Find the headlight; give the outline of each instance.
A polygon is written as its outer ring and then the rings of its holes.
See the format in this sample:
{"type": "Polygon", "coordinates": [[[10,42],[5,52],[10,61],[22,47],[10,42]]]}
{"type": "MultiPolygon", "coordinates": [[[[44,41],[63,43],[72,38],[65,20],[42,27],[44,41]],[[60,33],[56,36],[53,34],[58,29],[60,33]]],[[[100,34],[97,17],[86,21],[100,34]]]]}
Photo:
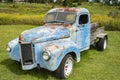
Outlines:
{"type": "Polygon", "coordinates": [[[8,44],[6,49],[9,53],[11,50],[11,48],[8,44]]]}
{"type": "Polygon", "coordinates": [[[47,61],[48,60],[50,59],[50,52],[44,51],[42,54],[43,59],[47,61]]]}

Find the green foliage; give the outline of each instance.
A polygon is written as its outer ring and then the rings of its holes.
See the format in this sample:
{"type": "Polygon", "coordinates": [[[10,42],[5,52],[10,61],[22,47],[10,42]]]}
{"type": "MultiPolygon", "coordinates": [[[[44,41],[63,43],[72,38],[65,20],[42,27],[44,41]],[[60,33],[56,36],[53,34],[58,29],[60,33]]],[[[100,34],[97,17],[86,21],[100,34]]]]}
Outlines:
{"type": "Polygon", "coordinates": [[[78,5],[78,3],[72,3],[71,7],[77,7],[78,5]]]}
{"type": "Polygon", "coordinates": [[[78,0],[78,2],[84,2],[86,0],[78,0]]]}
{"type": "Polygon", "coordinates": [[[119,5],[118,0],[102,0],[106,3],[104,4],[111,5],[117,5],[115,6],[119,5]],[[110,1],[112,1],[112,4],[110,4],[110,1]]]}
{"type": "Polygon", "coordinates": [[[94,22],[99,22],[101,26],[104,26],[106,30],[116,30],[120,31],[120,25],[119,27],[120,23],[120,18],[119,17],[113,18],[106,15],[97,15],[99,14],[95,15],[96,14],[92,15],[91,16],[91,21],[94,22]]]}
{"type": "Polygon", "coordinates": [[[26,15],[12,14],[7,14],[3,13],[1,14],[0,15],[0,23],[1,25],[12,24],[26,24],[39,25],[43,25],[43,19],[45,15],[46,14],[38,15],[26,15]]]}
{"type": "Polygon", "coordinates": [[[71,6],[73,2],[73,0],[63,0],[63,6],[71,6]]]}
{"type": "Polygon", "coordinates": [[[5,2],[13,2],[13,0],[5,0],[5,2]]]}
{"type": "Polygon", "coordinates": [[[108,16],[115,18],[120,18],[120,10],[119,9],[109,12],[108,16]]]}
{"type": "Polygon", "coordinates": [[[82,3],[80,2],[78,2],[78,5],[82,5],[82,3]]]}

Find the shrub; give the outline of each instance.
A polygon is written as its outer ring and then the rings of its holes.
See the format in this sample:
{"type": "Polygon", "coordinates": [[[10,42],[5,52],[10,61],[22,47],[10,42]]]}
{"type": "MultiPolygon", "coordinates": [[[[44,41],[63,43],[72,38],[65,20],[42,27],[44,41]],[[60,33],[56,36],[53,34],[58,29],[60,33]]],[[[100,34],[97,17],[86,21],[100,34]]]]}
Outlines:
{"type": "Polygon", "coordinates": [[[73,3],[69,6],[73,7],[77,7],[79,5],[77,3],[73,3]]]}
{"type": "Polygon", "coordinates": [[[94,22],[99,22],[100,24],[100,26],[105,26],[105,29],[108,30],[115,30],[120,31],[120,21],[119,17],[116,18],[110,17],[106,15],[97,15],[93,14],[95,15],[91,15],[91,21],[94,22]]]}
{"type": "Polygon", "coordinates": [[[78,2],[78,5],[82,5],[82,2],[78,2]]]}
{"type": "MultiPolygon", "coordinates": [[[[0,25],[11,24],[26,24],[39,25],[43,25],[43,19],[45,15],[46,14],[36,15],[27,15],[13,14],[0,13],[0,25]]],[[[120,31],[120,17],[114,17],[114,18],[111,16],[104,15],[92,14],[91,17],[91,22],[99,22],[100,24],[100,26],[105,26],[105,29],[108,30],[116,30],[120,31]]]]}
{"type": "Polygon", "coordinates": [[[108,16],[115,18],[120,18],[120,12],[118,8],[117,10],[116,10],[109,12],[108,16]]]}
{"type": "Polygon", "coordinates": [[[38,25],[42,25],[43,23],[44,14],[38,15],[24,15],[16,14],[12,14],[0,13],[0,23],[1,25],[10,24],[27,24],[38,25]]]}

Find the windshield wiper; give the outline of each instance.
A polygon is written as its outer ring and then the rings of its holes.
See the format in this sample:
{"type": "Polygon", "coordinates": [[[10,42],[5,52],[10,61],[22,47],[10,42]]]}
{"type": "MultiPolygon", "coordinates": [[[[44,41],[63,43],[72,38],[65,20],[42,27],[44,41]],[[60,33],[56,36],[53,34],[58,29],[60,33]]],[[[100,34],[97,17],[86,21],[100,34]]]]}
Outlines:
{"type": "Polygon", "coordinates": [[[59,23],[59,21],[47,21],[47,23],[59,23]]]}
{"type": "Polygon", "coordinates": [[[63,23],[72,24],[70,22],[66,21],[61,21],[58,20],[54,21],[49,21],[46,23],[63,23]]]}
{"type": "Polygon", "coordinates": [[[60,23],[72,24],[71,22],[65,21],[60,21],[60,23]]]}

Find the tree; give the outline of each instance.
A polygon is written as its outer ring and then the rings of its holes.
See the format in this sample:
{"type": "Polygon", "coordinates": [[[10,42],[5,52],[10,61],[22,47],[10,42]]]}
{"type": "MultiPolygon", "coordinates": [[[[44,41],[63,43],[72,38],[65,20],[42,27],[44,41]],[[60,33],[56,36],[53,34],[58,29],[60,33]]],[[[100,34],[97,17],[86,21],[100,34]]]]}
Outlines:
{"type": "Polygon", "coordinates": [[[73,2],[73,0],[63,0],[62,4],[64,5],[62,6],[71,6],[73,2]]]}
{"type": "Polygon", "coordinates": [[[118,0],[103,0],[105,4],[110,5],[117,5],[118,4],[118,0]]]}

